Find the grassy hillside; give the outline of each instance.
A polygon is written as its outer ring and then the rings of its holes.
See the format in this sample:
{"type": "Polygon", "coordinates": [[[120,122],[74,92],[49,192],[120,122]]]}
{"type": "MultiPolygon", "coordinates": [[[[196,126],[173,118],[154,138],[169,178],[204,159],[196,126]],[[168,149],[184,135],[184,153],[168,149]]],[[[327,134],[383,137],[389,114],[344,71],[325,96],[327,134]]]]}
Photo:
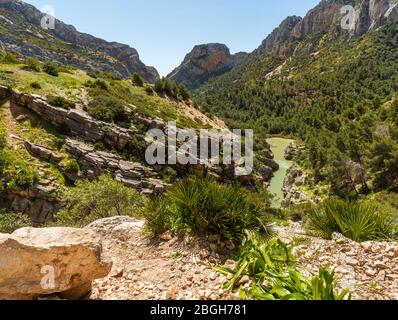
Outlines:
{"type": "Polygon", "coordinates": [[[154,86],[147,84],[140,86],[134,85],[132,79],[122,80],[115,75],[110,73],[87,73],[81,70],[68,66],[49,65],[56,70],[56,75],[47,74],[49,63],[42,63],[34,59],[18,60],[11,54],[0,51],[0,85],[7,86],[25,93],[33,93],[47,97],[52,96],[60,96],[74,102],[79,105],[86,104],[98,97],[112,97],[125,107],[129,108],[133,112],[152,118],[158,117],[166,121],[172,121],[177,120],[177,124],[195,128],[201,127],[201,125],[181,115],[179,104],[183,102],[156,94],[154,86]]]}

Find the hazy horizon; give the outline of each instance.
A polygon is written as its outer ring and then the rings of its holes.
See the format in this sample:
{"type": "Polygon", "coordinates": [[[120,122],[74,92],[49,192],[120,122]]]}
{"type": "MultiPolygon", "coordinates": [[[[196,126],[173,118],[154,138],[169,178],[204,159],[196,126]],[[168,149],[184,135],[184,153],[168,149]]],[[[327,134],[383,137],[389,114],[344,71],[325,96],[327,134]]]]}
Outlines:
{"type": "Polygon", "coordinates": [[[111,2],[100,2],[92,0],[81,2],[74,0],[67,1],[57,0],[25,0],[39,9],[46,5],[54,6],[56,18],[74,26],[80,31],[110,41],[115,41],[133,46],[139,52],[141,60],[147,65],[154,66],[163,77],[168,74],[181,63],[185,56],[195,45],[207,43],[222,43],[227,45],[233,53],[244,51],[250,52],[257,48],[266,37],[270,33],[288,16],[292,15],[303,16],[320,1],[318,0],[305,0],[301,1],[285,0],[278,3],[263,0],[235,1],[219,0],[216,4],[209,0],[189,3],[182,0],[171,0],[166,2],[161,0],[155,0],[150,3],[142,0],[118,0],[111,2]]]}

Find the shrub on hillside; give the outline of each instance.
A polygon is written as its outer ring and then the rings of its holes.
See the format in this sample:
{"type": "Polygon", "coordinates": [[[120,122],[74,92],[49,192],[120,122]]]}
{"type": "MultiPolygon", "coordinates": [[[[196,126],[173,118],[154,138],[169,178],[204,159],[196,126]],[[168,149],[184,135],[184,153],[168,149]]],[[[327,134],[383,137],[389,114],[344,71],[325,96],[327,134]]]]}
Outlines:
{"type": "Polygon", "coordinates": [[[348,238],[358,242],[373,240],[385,240],[398,239],[398,226],[396,222],[389,214],[379,211],[376,206],[364,203],[356,202],[352,202],[336,199],[330,199],[318,206],[313,213],[308,215],[305,222],[305,227],[309,234],[315,236],[331,240],[333,233],[337,232],[348,238]]]}
{"type": "Polygon", "coordinates": [[[76,173],[80,171],[80,167],[79,164],[76,159],[72,157],[68,157],[60,162],[60,167],[61,165],[64,171],[71,173],[76,173]]]}
{"type": "Polygon", "coordinates": [[[61,108],[67,109],[67,110],[75,108],[75,103],[63,97],[59,96],[50,96],[46,98],[48,99],[47,100],[50,105],[61,108]]]}
{"type": "Polygon", "coordinates": [[[137,73],[133,73],[132,76],[132,81],[133,85],[141,87],[145,86],[144,85],[144,79],[137,73]]]}
{"type": "Polygon", "coordinates": [[[98,79],[93,82],[91,81],[88,82],[88,86],[95,89],[99,89],[101,90],[108,91],[109,89],[108,83],[104,80],[100,79],[98,79]]]}
{"type": "Polygon", "coordinates": [[[116,73],[110,72],[103,72],[98,71],[94,72],[88,72],[87,75],[94,79],[102,78],[112,80],[122,80],[122,78],[118,75],[116,73]]]}
{"type": "Polygon", "coordinates": [[[63,198],[65,206],[59,213],[57,217],[57,224],[64,226],[75,226],[82,227],[98,219],[114,216],[139,216],[140,210],[144,205],[145,199],[136,191],[117,182],[107,175],[103,175],[94,181],[90,181],[86,180],[77,182],[76,187],[67,191],[63,198]]]}
{"type": "Polygon", "coordinates": [[[19,63],[18,59],[15,55],[15,54],[8,52],[4,52],[0,51],[0,63],[9,64],[17,64],[19,63]]]}
{"type": "Polygon", "coordinates": [[[150,96],[152,96],[154,93],[154,91],[152,87],[151,86],[147,86],[145,89],[146,93],[150,96]]]}
{"type": "Polygon", "coordinates": [[[246,229],[250,230],[254,230],[265,233],[271,233],[266,221],[266,213],[256,200],[250,197],[247,191],[236,186],[222,185],[208,178],[189,177],[177,183],[174,187],[169,190],[163,198],[156,199],[148,203],[144,213],[147,220],[147,226],[153,233],[158,234],[170,230],[177,234],[188,232],[200,235],[213,234],[219,235],[224,239],[236,241],[240,242],[246,229]]]}
{"type": "Polygon", "coordinates": [[[40,72],[41,70],[40,63],[38,59],[31,57],[27,57],[25,61],[25,65],[21,68],[23,68],[23,70],[35,72],[40,72]]]}
{"type": "Polygon", "coordinates": [[[102,121],[119,123],[124,122],[130,122],[131,113],[127,111],[125,104],[120,100],[116,98],[104,96],[96,96],[89,104],[87,110],[90,115],[97,119],[102,121]]]}
{"type": "Polygon", "coordinates": [[[190,97],[188,89],[183,85],[169,79],[165,78],[162,78],[155,81],[155,91],[160,95],[165,95],[169,97],[177,100],[181,100],[188,101],[190,97]]]}
{"type": "Polygon", "coordinates": [[[31,222],[28,216],[23,214],[11,213],[4,210],[0,210],[0,233],[3,233],[10,234],[17,230],[21,228],[27,227],[31,225],[31,222]]]}
{"type": "Polygon", "coordinates": [[[41,83],[36,82],[32,82],[30,85],[31,88],[36,89],[37,89],[37,90],[42,88],[40,84],[41,83]]]}
{"type": "Polygon", "coordinates": [[[44,63],[43,68],[43,72],[44,72],[52,76],[57,77],[58,77],[59,73],[59,69],[58,65],[52,62],[48,61],[44,63]]]}

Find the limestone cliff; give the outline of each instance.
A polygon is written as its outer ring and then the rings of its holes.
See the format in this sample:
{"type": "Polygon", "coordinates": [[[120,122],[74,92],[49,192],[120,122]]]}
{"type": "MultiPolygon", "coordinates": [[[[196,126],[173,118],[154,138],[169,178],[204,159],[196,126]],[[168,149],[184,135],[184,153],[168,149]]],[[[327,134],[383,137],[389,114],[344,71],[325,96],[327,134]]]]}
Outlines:
{"type": "Polygon", "coordinates": [[[194,48],[192,52],[187,55],[181,65],[171,73],[169,77],[186,85],[192,89],[195,89],[203,84],[209,79],[227,72],[235,67],[248,61],[253,55],[269,53],[279,59],[285,59],[297,52],[297,48],[306,49],[310,52],[315,51],[316,47],[311,41],[303,43],[305,39],[326,34],[336,36],[342,32],[341,23],[343,17],[342,8],[346,5],[351,5],[355,11],[355,18],[354,29],[347,31],[353,36],[360,36],[386,23],[398,21],[398,0],[323,0],[318,5],[308,12],[304,18],[293,16],[286,18],[272,33],[268,35],[262,43],[252,54],[248,54],[231,56],[227,47],[219,44],[201,45],[194,48]]]}

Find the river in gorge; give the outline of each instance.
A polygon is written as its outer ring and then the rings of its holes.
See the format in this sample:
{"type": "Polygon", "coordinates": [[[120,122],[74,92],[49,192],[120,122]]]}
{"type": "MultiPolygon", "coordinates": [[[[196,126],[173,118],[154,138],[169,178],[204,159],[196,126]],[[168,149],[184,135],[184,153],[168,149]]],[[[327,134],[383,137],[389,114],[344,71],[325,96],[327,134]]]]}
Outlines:
{"type": "Polygon", "coordinates": [[[268,189],[276,197],[273,199],[272,206],[275,208],[280,208],[284,199],[284,195],[282,189],[284,180],[288,170],[293,164],[295,162],[286,160],[284,156],[286,148],[292,143],[294,142],[294,140],[276,137],[267,139],[267,142],[271,145],[271,149],[274,155],[274,160],[279,164],[280,168],[277,172],[275,172],[268,189]]]}

